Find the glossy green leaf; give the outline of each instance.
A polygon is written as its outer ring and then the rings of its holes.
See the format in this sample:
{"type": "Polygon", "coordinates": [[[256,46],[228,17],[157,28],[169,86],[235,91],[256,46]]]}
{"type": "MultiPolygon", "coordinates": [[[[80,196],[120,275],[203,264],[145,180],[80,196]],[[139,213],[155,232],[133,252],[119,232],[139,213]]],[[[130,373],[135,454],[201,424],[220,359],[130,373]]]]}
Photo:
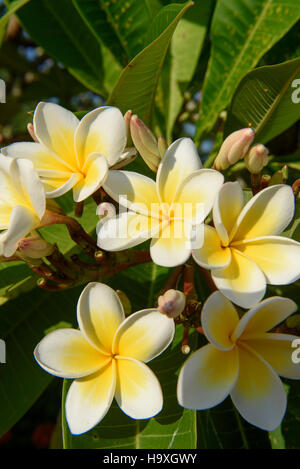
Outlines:
{"type": "Polygon", "coordinates": [[[224,402],[214,408],[204,411],[197,412],[198,436],[198,449],[267,449],[271,446],[268,440],[268,433],[249,424],[242,418],[234,407],[230,398],[227,398],[224,402]]]}
{"type": "Polygon", "coordinates": [[[152,18],[152,13],[148,6],[148,2],[145,0],[100,0],[101,7],[106,13],[108,23],[114,31],[115,35],[121,44],[127,56],[127,62],[137,54],[141,49],[143,45],[143,41],[142,39],[152,18]]]}
{"type": "Polygon", "coordinates": [[[195,72],[206,34],[209,20],[214,2],[211,0],[204,2],[196,2],[194,6],[189,10],[179,23],[173,36],[170,48],[170,60],[166,62],[168,79],[163,94],[167,96],[167,102],[164,106],[164,114],[167,122],[166,126],[167,138],[171,139],[172,132],[174,124],[184,102],[184,93],[192,79],[195,72]]]}
{"type": "Polygon", "coordinates": [[[98,42],[104,44],[107,49],[107,53],[113,54],[120,64],[126,64],[126,53],[120,40],[114,30],[110,21],[108,21],[107,15],[104,9],[103,9],[101,0],[74,0],[74,4],[77,8],[82,17],[96,38],[98,42]]]}
{"type": "Polygon", "coordinates": [[[41,369],[36,363],[33,357],[33,350],[48,328],[63,320],[75,324],[76,312],[76,305],[81,289],[77,288],[69,291],[56,293],[43,291],[36,289],[17,298],[0,307],[0,338],[4,340],[6,345],[6,364],[0,364],[0,435],[4,434],[7,430],[13,426],[31,406],[51,381],[52,377],[41,369]]]}
{"type": "Polygon", "coordinates": [[[115,105],[125,112],[130,109],[140,117],[145,123],[150,123],[152,115],[156,90],[161,71],[166,53],[170,43],[172,36],[179,21],[188,8],[193,4],[189,2],[182,5],[172,4],[167,6],[160,11],[153,21],[150,34],[153,38],[157,34],[159,35],[137,55],[127,66],[123,71],[111,95],[108,100],[108,105],[115,105]]]}
{"type": "Polygon", "coordinates": [[[298,0],[286,0],[283,4],[282,0],[224,0],[218,2],[214,14],[211,30],[212,52],[204,84],[202,105],[195,138],[199,140],[202,134],[212,128],[220,112],[226,108],[230,102],[233,93],[244,75],[256,65],[259,60],[296,22],[300,17],[300,4],[298,0]]]}
{"type": "Polygon", "coordinates": [[[255,131],[256,135],[256,140],[262,143],[266,143],[284,131],[297,121],[300,117],[300,58],[299,58],[276,65],[260,67],[250,72],[243,78],[234,95],[231,103],[224,132],[225,137],[232,132],[239,129],[251,125],[255,131]]]}
{"type": "MultiPolygon", "coordinates": [[[[34,41],[58,61],[62,62],[67,69],[82,83],[88,88],[105,96],[107,92],[103,83],[104,78],[101,46],[87,25],[83,20],[73,3],[67,0],[54,1],[40,0],[32,0],[18,12],[18,16],[22,24],[34,41]]],[[[11,6],[12,1],[8,1],[11,6]]]]}

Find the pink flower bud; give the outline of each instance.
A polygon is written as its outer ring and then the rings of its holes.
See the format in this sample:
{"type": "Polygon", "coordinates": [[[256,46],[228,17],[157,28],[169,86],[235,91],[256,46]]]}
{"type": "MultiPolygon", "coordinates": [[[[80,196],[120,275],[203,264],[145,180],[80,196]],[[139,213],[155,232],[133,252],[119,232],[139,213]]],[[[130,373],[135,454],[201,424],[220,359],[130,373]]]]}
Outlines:
{"type": "Polygon", "coordinates": [[[169,318],[174,318],[180,315],[184,310],[186,302],[185,296],[182,292],[178,290],[170,289],[158,298],[158,308],[161,313],[166,314],[169,318]]]}
{"type": "Polygon", "coordinates": [[[244,158],[245,164],[250,173],[255,174],[259,174],[263,168],[267,165],[268,161],[268,150],[265,146],[261,144],[257,144],[250,149],[244,158]]]}
{"type": "Polygon", "coordinates": [[[161,159],[161,156],[158,148],[158,144],[157,140],[153,134],[147,126],[139,119],[137,115],[133,115],[130,120],[130,126],[131,136],[134,144],[136,148],[150,169],[156,172],[161,159]]]}
{"type": "Polygon", "coordinates": [[[130,131],[130,123],[132,115],[132,111],[130,110],[128,110],[124,115],[124,119],[126,128],[127,138],[127,142],[126,147],[131,147],[132,145],[132,141],[130,131]]]}
{"type": "Polygon", "coordinates": [[[248,151],[250,146],[253,141],[255,134],[252,128],[244,128],[230,134],[224,141],[220,149],[214,164],[215,169],[220,170],[225,170],[230,166],[234,164],[245,156],[248,151]]]}
{"type": "Polygon", "coordinates": [[[38,140],[35,134],[33,124],[29,123],[27,125],[27,130],[32,139],[36,142],[38,142],[38,140]]]}
{"type": "Polygon", "coordinates": [[[49,243],[42,238],[36,233],[35,235],[24,238],[19,241],[17,250],[20,255],[27,258],[38,259],[51,255],[55,249],[54,245],[49,243]]]}

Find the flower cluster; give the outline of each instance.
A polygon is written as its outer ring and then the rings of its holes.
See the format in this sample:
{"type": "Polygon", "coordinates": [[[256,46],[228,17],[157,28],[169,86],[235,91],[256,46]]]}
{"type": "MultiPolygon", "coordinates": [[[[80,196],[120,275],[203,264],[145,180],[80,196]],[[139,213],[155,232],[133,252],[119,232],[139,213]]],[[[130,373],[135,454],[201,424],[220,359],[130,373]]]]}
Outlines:
{"type": "Polygon", "coordinates": [[[300,243],[284,236],[283,232],[294,217],[295,199],[291,186],[284,184],[253,188],[254,195],[247,203],[239,182],[225,182],[221,172],[244,157],[246,167],[257,183],[261,169],[267,164],[267,150],[260,144],[251,147],[254,137],[253,129],[243,129],[233,133],[223,142],[213,168],[204,169],[192,139],[180,138],[168,147],[162,137],[158,138],[129,110],[124,117],[118,108],[106,106],[90,111],[79,121],[74,114],[56,104],[40,103],[36,108],[30,133],[35,142],[14,143],[3,149],[0,158],[0,247],[0,255],[7,260],[22,259],[43,277],[40,286],[45,287],[50,278],[49,289],[65,288],[94,279],[98,266],[86,264],[75,256],[71,261],[64,258],[57,248],[41,238],[37,229],[53,223],[65,223],[73,240],[105,266],[103,271],[114,273],[135,263],[152,261],[160,266],[176,268],[159,297],[157,306],[131,314],[130,305],[108,286],[99,282],[88,283],[78,300],[77,315],[79,329],[58,329],[42,339],[35,351],[35,357],[40,366],[53,375],[74,380],[66,397],[66,417],[72,434],[84,433],[100,422],[108,411],[114,398],[125,413],[135,419],[147,419],[161,411],[163,403],[161,387],[156,377],[146,363],[161,354],[173,341],[175,325],[184,325],[184,345],[190,327],[205,335],[209,343],[189,357],[180,372],[177,391],[179,404],[190,409],[206,409],[217,405],[229,395],[241,415],[250,423],[266,430],[275,429],[280,423],[286,410],[286,395],[279,376],[300,380],[300,366],[292,363],[292,335],[273,330],[297,309],[293,300],[279,297],[264,298],[267,285],[287,285],[300,278],[300,243]],[[84,200],[92,195],[98,206],[97,244],[73,218],[65,216],[57,204],[51,200],[71,190],[76,204],[75,213],[81,216],[84,200]],[[214,291],[202,305],[197,298],[191,274],[193,263],[214,291]],[[138,152],[156,176],[156,181],[139,173],[121,169],[136,157],[138,152]],[[149,252],[138,251],[130,258],[131,248],[150,240],[149,252]],[[185,276],[183,292],[178,289],[182,270],[185,276]],[[117,258],[112,255],[123,251],[123,257],[117,258]],[[251,309],[243,313],[240,308],[251,309]]]}

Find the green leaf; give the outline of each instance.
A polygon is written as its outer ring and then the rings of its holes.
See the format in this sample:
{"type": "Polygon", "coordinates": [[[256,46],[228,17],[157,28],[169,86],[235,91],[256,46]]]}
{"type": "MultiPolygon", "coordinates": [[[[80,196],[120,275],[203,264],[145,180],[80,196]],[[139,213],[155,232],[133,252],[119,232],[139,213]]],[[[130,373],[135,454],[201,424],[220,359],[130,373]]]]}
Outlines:
{"type": "MultiPolygon", "coordinates": [[[[107,92],[103,83],[104,78],[101,46],[84,21],[74,5],[68,0],[61,0],[56,2],[44,0],[31,0],[27,5],[18,12],[18,16],[22,24],[34,41],[58,61],[62,62],[69,71],[82,83],[89,89],[106,97],[107,92]]],[[[13,2],[9,0],[9,6],[13,2]]]]}
{"type": "Polygon", "coordinates": [[[197,411],[198,441],[198,449],[267,449],[271,446],[268,440],[268,433],[248,424],[239,414],[229,397],[225,401],[216,407],[205,411],[197,411]]]}
{"type": "Polygon", "coordinates": [[[148,7],[148,3],[144,0],[117,0],[100,0],[101,6],[107,15],[107,20],[114,31],[116,36],[120,42],[127,56],[127,61],[134,57],[141,49],[143,45],[143,41],[142,39],[152,18],[152,14],[148,7]]]}
{"type": "Polygon", "coordinates": [[[73,0],[74,5],[75,5],[90,29],[95,36],[97,41],[105,45],[107,49],[107,53],[112,53],[119,63],[124,65],[126,62],[126,54],[122,45],[111,24],[108,20],[105,10],[103,9],[101,0],[73,0]]]}
{"type": "MultiPolygon", "coordinates": [[[[157,376],[161,384],[164,396],[164,407],[160,414],[151,419],[138,421],[131,419],[120,410],[115,402],[107,415],[99,425],[89,432],[80,436],[71,435],[64,417],[63,422],[64,447],[68,449],[86,448],[109,449],[117,448],[128,449],[196,449],[196,412],[182,409],[177,403],[176,388],[178,371],[186,357],[180,353],[180,345],[182,338],[182,327],[177,327],[176,335],[171,347],[159,357],[148,364],[157,376]]],[[[67,391],[70,383],[65,381],[64,388],[63,408],[67,391]]]]}
{"type": "Polygon", "coordinates": [[[300,58],[299,58],[276,65],[260,67],[250,72],[243,78],[236,91],[232,100],[227,119],[224,132],[224,137],[228,136],[231,132],[251,125],[255,131],[256,135],[256,140],[262,143],[266,143],[284,131],[297,121],[300,117],[300,107],[293,96],[296,92],[295,86],[293,86],[294,80],[298,80],[298,88],[300,88],[300,58]]]}
{"type": "Polygon", "coordinates": [[[8,8],[8,9],[4,15],[0,18],[0,46],[5,36],[6,27],[10,18],[11,15],[14,14],[30,0],[15,0],[13,1],[12,1],[8,8]]]}
{"type": "Polygon", "coordinates": [[[160,34],[156,38],[137,55],[127,66],[122,73],[113,91],[108,100],[107,104],[119,107],[123,113],[130,109],[140,117],[144,121],[149,124],[152,116],[155,95],[159,78],[167,50],[176,27],[180,19],[187,10],[193,4],[189,2],[182,5],[173,4],[169,5],[162,9],[154,19],[150,35],[160,34]]]}
{"type": "Polygon", "coordinates": [[[255,66],[264,53],[270,49],[296,22],[300,17],[300,4],[298,0],[286,0],[283,4],[282,0],[224,0],[218,2],[214,14],[211,30],[212,52],[204,84],[202,106],[199,120],[197,126],[196,137],[198,141],[202,134],[212,128],[220,112],[227,107],[236,88],[242,77],[255,66]]]}
{"type": "Polygon", "coordinates": [[[300,381],[286,380],[285,388],[286,388],[288,395],[288,404],[286,414],[279,428],[269,434],[271,443],[273,449],[300,449],[300,440],[299,436],[300,428],[300,381]]]}
{"type": "Polygon", "coordinates": [[[51,376],[43,371],[36,363],[33,357],[33,350],[44,334],[46,330],[63,320],[75,325],[76,311],[76,303],[82,288],[56,293],[43,291],[36,289],[29,293],[24,294],[0,307],[0,338],[6,342],[6,364],[0,364],[0,436],[16,423],[31,406],[52,380],[51,376]]]}
{"type": "Polygon", "coordinates": [[[167,106],[164,106],[164,112],[167,122],[166,128],[167,132],[167,138],[171,139],[173,127],[184,101],[184,93],[192,79],[195,72],[206,34],[209,20],[214,3],[213,0],[196,3],[186,14],[179,23],[173,36],[170,48],[170,60],[166,63],[168,70],[168,81],[164,95],[168,95],[167,106]]]}

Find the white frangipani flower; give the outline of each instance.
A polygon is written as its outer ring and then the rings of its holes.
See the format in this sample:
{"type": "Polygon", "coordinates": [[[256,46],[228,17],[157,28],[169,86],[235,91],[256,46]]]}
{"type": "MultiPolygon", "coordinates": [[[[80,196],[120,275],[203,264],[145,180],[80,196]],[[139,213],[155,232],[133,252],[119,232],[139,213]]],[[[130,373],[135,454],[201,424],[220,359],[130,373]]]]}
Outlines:
{"type": "Polygon", "coordinates": [[[125,122],[120,110],[114,107],[100,107],[86,114],[80,121],[73,113],[56,104],[40,102],[37,106],[34,115],[33,121],[34,133],[38,142],[24,142],[14,143],[2,149],[2,154],[17,158],[26,158],[32,161],[45,187],[47,198],[59,197],[72,188],[75,202],[82,201],[94,193],[103,183],[107,176],[109,168],[120,161],[125,148],[127,139],[125,122]]]}
{"type": "Polygon", "coordinates": [[[34,169],[33,165],[30,161],[22,159],[17,160],[7,157],[0,156],[0,230],[3,230],[0,235],[0,255],[7,257],[12,256],[17,249],[19,241],[37,228],[45,212],[46,205],[44,189],[42,184],[38,177],[37,173],[34,169]]]}
{"type": "Polygon", "coordinates": [[[296,241],[279,235],[288,225],[293,218],[295,202],[293,192],[290,186],[284,185],[271,186],[259,192],[245,206],[243,192],[238,182],[228,182],[223,185],[216,199],[213,210],[213,219],[215,228],[208,225],[204,225],[204,243],[202,247],[193,251],[193,257],[200,266],[211,270],[213,280],[218,289],[233,302],[245,308],[251,307],[264,297],[267,283],[274,285],[280,285],[292,283],[300,277],[300,244],[296,241]]]}
{"type": "Polygon", "coordinates": [[[167,150],[159,166],[155,183],[152,179],[134,172],[122,171],[110,171],[104,186],[106,192],[123,207],[127,207],[130,211],[121,213],[102,224],[98,225],[98,244],[100,248],[110,251],[116,251],[133,247],[153,237],[150,248],[151,257],[156,264],[169,267],[183,264],[191,255],[191,243],[194,227],[201,224],[210,211],[224,178],[222,174],[212,169],[201,169],[202,165],[195,146],[191,139],[183,138],[174,142],[167,150]]]}
{"type": "Polygon", "coordinates": [[[279,426],[284,416],[287,402],[286,392],[278,375],[286,378],[300,379],[300,365],[292,362],[292,341],[298,337],[286,334],[267,332],[283,321],[297,309],[297,305],[289,298],[273,297],[266,299],[250,310],[240,319],[236,310],[230,301],[219,292],[215,292],[209,297],[204,306],[201,315],[202,327],[207,338],[210,343],[193,353],[185,363],[179,375],[177,391],[179,404],[186,408],[202,410],[211,408],[219,404],[229,395],[240,414],[250,423],[264,430],[272,431],[279,426]]]}
{"type": "Polygon", "coordinates": [[[162,410],[163,400],[161,388],[156,377],[149,367],[144,364],[161,354],[174,339],[174,321],[161,314],[157,309],[148,309],[136,312],[126,319],[120,299],[114,290],[102,283],[89,283],[83,291],[78,302],[77,317],[80,330],[70,329],[59,329],[48,334],[38,345],[35,350],[35,357],[41,367],[53,375],[65,378],[75,379],[68,392],[66,400],[66,417],[70,430],[74,434],[81,434],[91,429],[103,419],[110,407],[114,397],[122,410],[130,417],[136,419],[146,419],[152,417],[162,410]]]}

